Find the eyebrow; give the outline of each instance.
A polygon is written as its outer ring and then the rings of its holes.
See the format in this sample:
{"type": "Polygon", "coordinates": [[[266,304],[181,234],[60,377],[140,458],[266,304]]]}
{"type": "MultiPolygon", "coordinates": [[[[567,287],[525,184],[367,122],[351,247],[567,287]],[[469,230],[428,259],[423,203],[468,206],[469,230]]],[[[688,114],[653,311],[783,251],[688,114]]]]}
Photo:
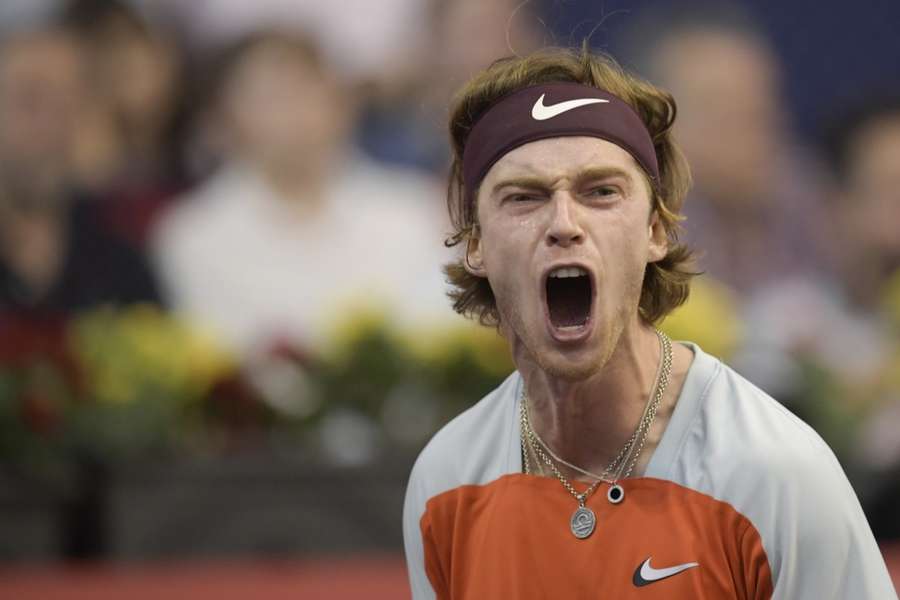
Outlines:
{"type": "MultiPolygon", "coordinates": [[[[625,178],[630,185],[634,179],[632,175],[623,169],[618,167],[593,167],[579,172],[575,177],[576,183],[582,183],[590,180],[605,179],[616,176],[625,178]]],[[[495,185],[491,191],[492,196],[502,189],[508,187],[514,187],[545,190],[551,188],[547,180],[539,177],[529,176],[513,177],[502,180],[495,185]]]]}

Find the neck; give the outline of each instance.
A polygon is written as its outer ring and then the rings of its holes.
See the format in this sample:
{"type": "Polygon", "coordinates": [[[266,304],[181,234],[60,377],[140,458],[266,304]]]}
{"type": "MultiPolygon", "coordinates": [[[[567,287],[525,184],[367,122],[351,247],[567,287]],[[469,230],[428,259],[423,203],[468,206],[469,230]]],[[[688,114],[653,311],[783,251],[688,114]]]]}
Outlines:
{"type": "Polygon", "coordinates": [[[654,386],[661,354],[657,336],[651,327],[640,324],[620,336],[608,360],[599,371],[586,379],[574,381],[556,377],[543,370],[532,361],[524,360],[518,366],[525,380],[530,418],[533,428],[560,458],[598,474],[612,461],[636,429],[654,386]]]}
{"type": "Polygon", "coordinates": [[[51,209],[28,212],[19,211],[3,206],[0,210],[0,253],[8,266],[28,289],[32,298],[39,299],[49,292],[57,278],[62,267],[66,234],[62,211],[57,209],[51,209]]]}
{"type": "Polygon", "coordinates": [[[284,164],[258,163],[259,171],[268,185],[282,201],[300,216],[307,218],[317,213],[321,209],[323,202],[323,193],[326,183],[326,169],[316,170],[294,165],[284,164]]]}

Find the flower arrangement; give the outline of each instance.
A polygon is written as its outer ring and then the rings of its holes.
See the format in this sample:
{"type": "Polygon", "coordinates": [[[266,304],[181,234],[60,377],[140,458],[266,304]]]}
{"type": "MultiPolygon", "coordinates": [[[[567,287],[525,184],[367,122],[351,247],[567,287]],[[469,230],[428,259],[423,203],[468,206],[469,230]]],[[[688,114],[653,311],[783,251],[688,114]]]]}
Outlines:
{"type": "Polygon", "coordinates": [[[700,276],[692,282],[690,294],[685,304],[678,308],[663,321],[661,327],[673,340],[690,340],[698,344],[707,352],[713,355],[725,358],[729,358],[744,339],[744,325],[738,302],[733,292],[725,285],[707,276],[700,276]]]}
{"type": "MultiPolygon", "coordinates": [[[[190,452],[218,452],[244,444],[265,444],[285,438],[297,452],[321,451],[338,461],[361,462],[376,458],[380,449],[391,445],[417,450],[437,428],[497,386],[514,369],[505,341],[493,330],[462,321],[403,330],[393,325],[385,311],[370,307],[348,311],[316,354],[283,339],[256,360],[243,361],[223,350],[213,337],[153,307],[93,310],[70,318],[0,318],[0,460],[29,472],[60,476],[72,462],[85,458],[111,463],[190,452]]],[[[821,357],[816,344],[806,343],[764,349],[788,370],[787,384],[781,389],[761,385],[816,427],[840,454],[852,445],[854,428],[882,398],[895,398],[900,385],[896,344],[889,367],[870,377],[848,379],[821,357]]],[[[740,368],[740,356],[750,337],[746,314],[726,288],[707,278],[697,280],[689,301],[661,325],[673,338],[695,340],[708,352],[722,356],[755,381],[753,374],[740,368]]],[[[896,292],[886,294],[886,307],[897,307],[896,292]]]]}
{"type": "Polygon", "coordinates": [[[495,331],[461,320],[454,324],[403,330],[393,327],[384,313],[375,309],[357,311],[350,319],[340,322],[332,337],[333,343],[326,353],[326,360],[319,364],[315,373],[318,388],[325,397],[323,417],[335,410],[359,415],[368,420],[389,444],[420,446],[442,424],[475,402],[500,383],[514,368],[504,340],[495,331]]]}
{"type": "MultiPolygon", "coordinates": [[[[243,363],[222,349],[212,337],[150,305],[116,309],[97,309],[69,318],[0,318],[0,461],[42,478],[65,478],[68,468],[85,459],[110,464],[196,452],[215,452],[246,442],[266,444],[269,434],[290,437],[302,448],[334,434],[333,423],[344,423],[348,414],[371,431],[375,446],[420,444],[442,423],[486,393],[513,369],[504,343],[495,332],[462,322],[456,327],[400,332],[378,311],[360,311],[339,325],[327,350],[315,356],[290,343],[278,342],[260,359],[243,363]]],[[[370,446],[363,453],[375,458],[378,448],[370,446]]]]}
{"type": "Polygon", "coordinates": [[[235,361],[218,347],[211,338],[149,306],[136,306],[119,310],[99,309],[69,318],[4,316],[0,323],[0,460],[30,475],[52,481],[65,480],[70,468],[83,461],[100,461],[107,464],[177,451],[197,436],[264,421],[266,411],[242,383],[235,361]],[[243,412],[244,424],[217,417],[216,404],[238,403],[249,399],[255,410],[243,412]]]}

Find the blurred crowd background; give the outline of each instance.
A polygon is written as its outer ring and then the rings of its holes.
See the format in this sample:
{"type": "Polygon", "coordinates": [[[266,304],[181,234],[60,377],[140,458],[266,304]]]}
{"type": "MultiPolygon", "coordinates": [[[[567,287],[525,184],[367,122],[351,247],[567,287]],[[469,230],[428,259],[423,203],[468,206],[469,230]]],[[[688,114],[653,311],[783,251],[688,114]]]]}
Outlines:
{"type": "Polygon", "coordinates": [[[0,8],[0,562],[11,565],[91,560],[399,555],[402,487],[416,453],[435,430],[498,383],[513,368],[502,339],[452,313],[440,267],[451,259],[444,196],[449,158],[444,121],[453,91],[497,57],[550,45],[578,46],[585,40],[674,94],[679,105],[677,134],[695,173],[682,237],[701,250],[701,270],[688,304],[661,324],[673,337],[698,341],[815,427],[834,449],[849,474],[880,542],[900,540],[900,43],[900,4],[871,2],[719,2],[547,0],[254,0],[5,0],[0,8]]]}

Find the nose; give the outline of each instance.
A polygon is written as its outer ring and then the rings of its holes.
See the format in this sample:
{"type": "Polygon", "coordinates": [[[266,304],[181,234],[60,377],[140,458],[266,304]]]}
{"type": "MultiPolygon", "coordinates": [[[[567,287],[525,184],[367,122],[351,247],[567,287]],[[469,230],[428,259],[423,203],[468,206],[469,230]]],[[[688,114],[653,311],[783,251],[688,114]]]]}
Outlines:
{"type": "Polygon", "coordinates": [[[566,248],[574,244],[581,244],[584,239],[584,234],[579,223],[577,202],[567,193],[561,192],[555,195],[551,203],[553,213],[547,230],[546,239],[548,245],[566,248]]]}

